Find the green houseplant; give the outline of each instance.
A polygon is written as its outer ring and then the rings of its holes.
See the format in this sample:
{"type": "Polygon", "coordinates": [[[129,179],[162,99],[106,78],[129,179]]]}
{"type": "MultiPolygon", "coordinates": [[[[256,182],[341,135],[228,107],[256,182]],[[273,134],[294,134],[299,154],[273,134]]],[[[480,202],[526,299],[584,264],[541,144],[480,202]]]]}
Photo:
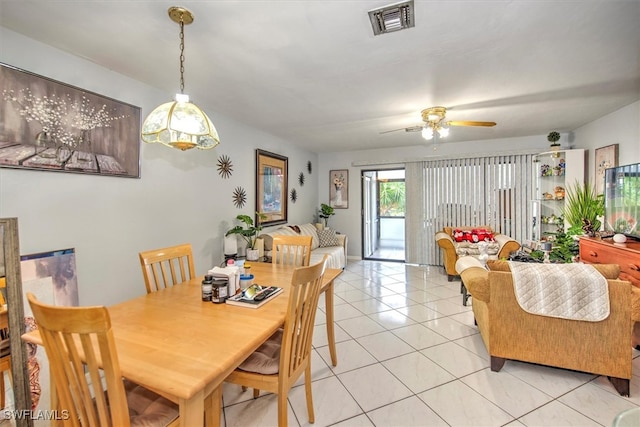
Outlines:
{"type": "Polygon", "coordinates": [[[319,214],[318,216],[324,220],[325,226],[326,227],[328,227],[328,220],[331,216],[335,214],[335,211],[333,207],[327,204],[322,203],[320,208],[319,210],[319,214]]]}
{"type": "Polygon", "coordinates": [[[560,138],[560,134],[556,131],[553,131],[548,134],[547,138],[550,143],[550,146],[552,150],[557,149],[559,149],[560,145],[558,142],[560,138]]]}
{"type": "Polygon", "coordinates": [[[567,187],[565,205],[563,209],[563,214],[569,225],[567,234],[573,236],[585,234],[593,237],[600,228],[601,224],[600,217],[604,216],[604,198],[602,194],[597,194],[594,186],[589,182],[581,183],[577,181],[572,185],[567,187]]]}
{"type": "MultiPolygon", "coordinates": [[[[247,252],[250,250],[255,251],[255,246],[258,233],[264,228],[259,222],[266,220],[266,215],[258,212],[255,213],[259,221],[254,226],[254,221],[250,216],[242,214],[237,215],[236,219],[245,225],[237,225],[228,231],[224,236],[228,236],[233,234],[241,236],[247,243],[247,252]]],[[[257,255],[256,257],[250,260],[257,260],[257,255]]],[[[247,258],[249,259],[249,253],[247,253],[247,258]]]]}

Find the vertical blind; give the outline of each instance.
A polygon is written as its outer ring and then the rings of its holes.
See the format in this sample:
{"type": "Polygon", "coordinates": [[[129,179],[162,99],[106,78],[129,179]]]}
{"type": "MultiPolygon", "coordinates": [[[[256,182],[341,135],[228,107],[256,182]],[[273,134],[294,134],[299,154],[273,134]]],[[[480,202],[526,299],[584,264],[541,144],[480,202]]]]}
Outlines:
{"type": "Polygon", "coordinates": [[[435,265],[442,265],[441,254],[434,237],[436,232],[442,230],[446,226],[474,226],[487,225],[497,232],[508,235],[521,242],[531,236],[531,204],[534,192],[532,154],[527,154],[458,159],[447,159],[419,162],[413,162],[405,164],[406,205],[405,234],[407,263],[435,265]]]}

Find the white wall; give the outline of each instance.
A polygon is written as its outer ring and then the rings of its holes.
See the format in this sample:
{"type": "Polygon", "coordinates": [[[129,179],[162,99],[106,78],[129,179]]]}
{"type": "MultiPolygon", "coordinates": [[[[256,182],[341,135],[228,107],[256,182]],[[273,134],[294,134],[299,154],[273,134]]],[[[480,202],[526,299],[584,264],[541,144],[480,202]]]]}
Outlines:
{"type": "Polygon", "coordinates": [[[619,165],[623,165],[640,162],[640,100],[574,130],[571,137],[579,147],[589,150],[588,176],[593,178],[595,169],[595,149],[613,144],[619,144],[619,165]]]}
{"type": "MultiPolygon", "coordinates": [[[[480,154],[519,152],[543,152],[549,149],[546,135],[496,140],[484,140],[459,143],[441,143],[434,152],[433,144],[375,150],[326,153],[319,154],[319,184],[318,192],[321,202],[327,202],[329,195],[329,170],[338,169],[349,169],[349,208],[336,210],[336,214],[330,220],[331,227],[349,235],[348,256],[359,259],[362,255],[362,236],[361,223],[362,195],[360,181],[361,170],[382,169],[394,166],[401,166],[404,161],[423,159],[441,156],[469,156],[475,153],[480,154]]],[[[593,162],[595,148],[617,143],[619,144],[620,164],[624,164],[640,162],[640,101],[632,104],[568,133],[563,133],[560,142],[564,148],[583,148],[588,150],[589,168],[589,176],[593,176],[594,167],[593,162]]]]}
{"type": "MultiPolygon", "coordinates": [[[[261,132],[217,114],[205,105],[200,105],[210,116],[220,134],[221,144],[212,150],[182,152],[159,145],[141,144],[141,179],[0,168],[0,217],[18,217],[21,253],[25,254],[72,247],[76,249],[80,304],[111,304],[145,293],[138,257],[138,251],[189,242],[193,245],[197,275],[222,262],[222,236],[232,225],[238,213],[253,215],[255,208],[255,149],[259,148],[289,157],[289,189],[297,188],[298,203],[289,203],[289,223],[312,222],[317,209],[318,169],[317,154],[296,148],[295,144],[261,132]],[[228,179],[221,178],[217,171],[216,160],[223,154],[229,155],[233,164],[233,176],[228,179]],[[232,199],[233,188],[244,187],[248,197],[244,209],[235,208],[232,199]],[[301,171],[307,176],[302,188],[296,179],[301,171]],[[312,175],[305,171],[309,159],[313,165],[312,175]]],[[[141,107],[143,119],[155,106],[171,99],[173,94],[163,93],[148,86],[0,27],[0,61],[47,77],[141,107]]]]}

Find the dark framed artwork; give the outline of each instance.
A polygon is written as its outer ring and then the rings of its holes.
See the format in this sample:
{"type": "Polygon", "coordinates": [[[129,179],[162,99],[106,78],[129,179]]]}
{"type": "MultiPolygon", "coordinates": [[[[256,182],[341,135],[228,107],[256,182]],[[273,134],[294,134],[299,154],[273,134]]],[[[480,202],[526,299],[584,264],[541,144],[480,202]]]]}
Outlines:
{"type": "Polygon", "coordinates": [[[614,144],[607,146],[595,149],[595,186],[596,194],[604,194],[605,174],[605,169],[618,166],[618,144],[614,144]]]}
{"type": "Polygon", "coordinates": [[[4,64],[0,64],[0,79],[2,83],[0,105],[0,167],[67,172],[138,178],[140,177],[140,129],[141,113],[140,108],[4,64]]]}
{"type": "Polygon", "coordinates": [[[347,209],[348,207],[349,194],[348,177],[348,170],[330,170],[330,206],[339,209],[347,209]]]}
{"type": "MultiPolygon", "coordinates": [[[[266,219],[259,222],[264,226],[283,224],[287,222],[288,194],[288,158],[283,156],[262,150],[256,149],[256,211],[265,215],[266,219]]],[[[256,218],[257,223],[260,218],[256,218]]]]}

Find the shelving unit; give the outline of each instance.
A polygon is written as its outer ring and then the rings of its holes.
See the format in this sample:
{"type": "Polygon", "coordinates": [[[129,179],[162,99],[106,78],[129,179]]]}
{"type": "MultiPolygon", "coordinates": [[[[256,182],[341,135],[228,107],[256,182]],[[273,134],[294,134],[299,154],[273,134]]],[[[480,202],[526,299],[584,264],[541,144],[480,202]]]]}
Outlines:
{"type": "Polygon", "coordinates": [[[567,186],[573,186],[577,182],[583,183],[585,178],[585,150],[581,149],[574,150],[564,150],[545,152],[534,156],[533,161],[535,165],[534,170],[535,198],[532,202],[533,223],[531,241],[538,242],[552,241],[555,233],[566,230],[568,226],[565,222],[562,212],[565,204],[567,186]]]}

